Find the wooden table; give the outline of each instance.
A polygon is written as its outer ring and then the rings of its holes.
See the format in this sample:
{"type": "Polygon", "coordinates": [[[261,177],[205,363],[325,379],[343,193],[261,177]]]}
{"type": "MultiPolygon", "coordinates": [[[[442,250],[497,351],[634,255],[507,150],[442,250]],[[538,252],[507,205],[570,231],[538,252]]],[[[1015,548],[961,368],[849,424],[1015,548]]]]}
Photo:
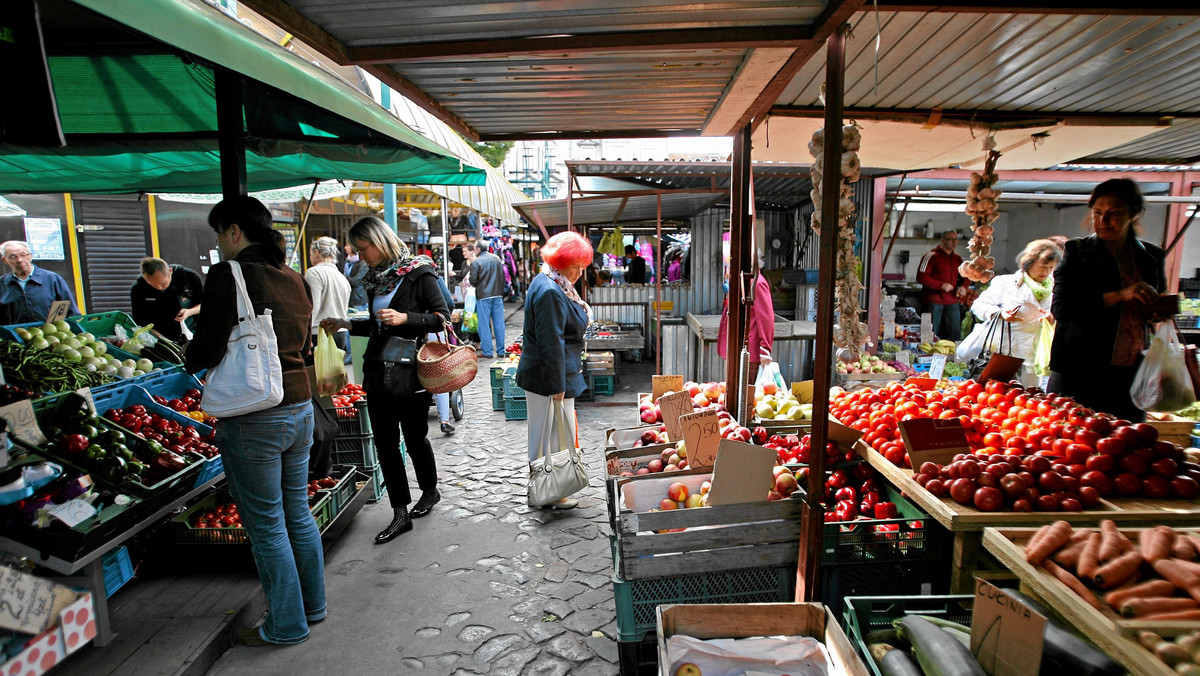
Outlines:
{"type": "MultiPolygon", "coordinates": [[[[1140,628],[1149,628],[1146,622],[1122,620],[1114,612],[1097,610],[1085,602],[1074,592],[1040,566],[1035,567],[1025,561],[1024,545],[1036,529],[1008,529],[988,528],[983,531],[983,546],[1016,575],[1020,581],[1057,613],[1093,643],[1132,673],[1141,676],[1166,676],[1177,673],[1136,641],[1136,631],[1140,628]]],[[[1136,540],[1136,529],[1121,529],[1136,540]]]]}
{"type": "MultiPolygon", "coordinates": [[[[699,315],[688,313],[685,318],[690,334],[688,345],[689,354],[694,361],[695,371],[685,375],[696,381],[724,380],[724,372],[715,378],[711,378],[709,362],[719,359],[715,344],[718,338],[721,315],[699,315]]],[[[804,364],[794,363],[800,361],[803,351],[798,348],[788,349],[795,345],[814,341],[816,336],[816,323],[808,321],[790,321],[777,316],[775,323],[775,344],[773,349],[774,357],[786,379],[804,364]]]]}
{"type": "Polygon", "coordinates": [[[614,383],[619,382],[620,372],[621,352],[644,349],[645,340],[641,332],[625,332],[613,331],[611,336],[585,338],[585,350],[590,352],[609,351],[614,353],[613,365],[614,375],[614,383]]]}
{"type": "Polygon", "coordinates": [[[1071,513],[1057,512],[984,512],[958,503],[948,498],[936,498],[912,479],[913,471],[898,467],[860,441],[857,445],[859,453],[891,483],[953,534],[954,540],[951,576],[951,593],[962,594],[973,593],[973,579],[982,543],[984,529],[991,527],[1011,528],[1022,527],[1037,527],[1058,520],[1065,520],[1076,526],[1095,525],[1105,519],[1113,519],[1124,525],[1143,523],[1151,525],[1200,525],[1200,502],[1195,501],[1122,498],[1102,501],[1100,508],[1071,513]]]}

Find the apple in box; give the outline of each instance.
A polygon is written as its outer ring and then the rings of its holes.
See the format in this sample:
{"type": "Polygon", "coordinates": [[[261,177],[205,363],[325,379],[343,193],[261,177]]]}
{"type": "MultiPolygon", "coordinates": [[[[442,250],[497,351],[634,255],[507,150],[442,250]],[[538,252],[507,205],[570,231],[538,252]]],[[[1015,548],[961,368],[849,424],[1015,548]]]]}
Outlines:
{"type": "Polygon", "coordinates": [[[681,482],[675,482],[669,485],[667,492],[668,497],[678,502],[682,502],[686,500],[689,494],[689,491],[686,485],[681,482]]]}
{"type": "Polygon", "coordinates": [[[649,445],[657,443],[658,435],[658,431],[654,429],[643,431],[639,440],[644,445],[649,445]]]}

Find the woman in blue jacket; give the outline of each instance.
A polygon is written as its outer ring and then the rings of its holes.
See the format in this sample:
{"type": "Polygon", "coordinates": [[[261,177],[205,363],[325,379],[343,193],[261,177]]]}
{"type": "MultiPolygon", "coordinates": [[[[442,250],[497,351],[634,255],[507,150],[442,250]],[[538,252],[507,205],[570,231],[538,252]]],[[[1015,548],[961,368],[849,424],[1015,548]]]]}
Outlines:
{"type": "MultiPolygon", "coordinates": [[[[578,233],[564,232],[551,237],[542,248],[543,270],[532,280],[526,295],[521,359],[517,368],[516,382],[527,394],[528,454],[531,462],[538,457],[547,418],[550,414],[553,400],[563,402],[572,425],[571,438],[576,438],[574,400],[585,388],[581,359],[584,346],[584,333],[592,318],[591,309],[572,288],[594,256],[590,243],[578,233]]],[[[577,499],[565,498],[557,502],[541,506],[559,509],[571,509],[578,505],[577,499]]]]}

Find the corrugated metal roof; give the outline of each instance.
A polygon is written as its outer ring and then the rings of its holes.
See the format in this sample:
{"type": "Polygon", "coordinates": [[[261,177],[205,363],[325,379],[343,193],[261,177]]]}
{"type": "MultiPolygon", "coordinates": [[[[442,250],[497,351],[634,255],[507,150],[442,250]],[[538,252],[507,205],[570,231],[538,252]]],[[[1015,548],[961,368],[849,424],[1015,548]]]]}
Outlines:
{"type": "MultiPolygon", "coordinates": [[[[657,198],[653,195],[575,199],[572,205],[572,220],[575,225],[607,225],[616,223],[655,222],[657,212],[657,198]]],[[[665,193],[662,197],[662,219],[667,220],[679,220],[691,217],[726,197],[724,193],[685,193],[677,194],[665,193]]],[[[560,227],[568,224],[566,200],[558,199],[517,203],[513,206],[531,223],[539,223],[546,227],[560,227]]]]}
{"type": "Polygon", "coordinates": [[[1200,162],[1200,119],[1176,120],[1171,127],[1142,138],[1081,159],[1079,163],[1117,164],[1135,162],[1145,162],[1164,163],[1172,166],[1166,170],[1176,171],[1183,170],[1179,165],[1188,165],[1200,162]]]}
{"type": "MultiPolygon", "coordinates": [[[[859,12],[853,17],[854,37],[847,44],[845,107],[927,110],[937,107],[954,110],[1158,114],[1174,112],[1200,113],[1200,48],[1200,17],[998,14],[966,14],[935,12],[880,12],[879,82],[874,81],[876,18],[874,12],[859,12]]],[[[823,47],[799,72],[777,101],[779,105],[815,106],[824,76],[824,51],[823,47]]]]}

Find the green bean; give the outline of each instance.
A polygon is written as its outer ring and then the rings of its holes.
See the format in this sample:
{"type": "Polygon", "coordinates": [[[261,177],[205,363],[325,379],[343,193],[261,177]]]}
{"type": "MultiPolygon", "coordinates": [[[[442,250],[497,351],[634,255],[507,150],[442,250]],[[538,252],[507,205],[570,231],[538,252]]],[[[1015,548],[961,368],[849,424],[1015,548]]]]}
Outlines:
{"type": "Polygon", "coordinates": [[[113,377],[98,371],[89,371],[86,367],[63,356],[46,350],[39,350],[10,341],[0,339],[0,364],[3,368],[6,381],[11,384],[38,392],[56,392],[71,391],[85,387],[94,387],[111,381],[113,377]]]}

